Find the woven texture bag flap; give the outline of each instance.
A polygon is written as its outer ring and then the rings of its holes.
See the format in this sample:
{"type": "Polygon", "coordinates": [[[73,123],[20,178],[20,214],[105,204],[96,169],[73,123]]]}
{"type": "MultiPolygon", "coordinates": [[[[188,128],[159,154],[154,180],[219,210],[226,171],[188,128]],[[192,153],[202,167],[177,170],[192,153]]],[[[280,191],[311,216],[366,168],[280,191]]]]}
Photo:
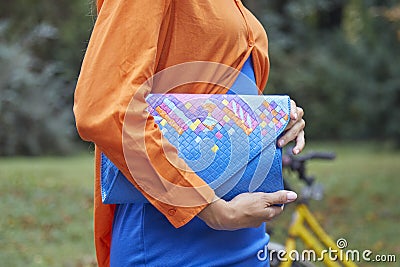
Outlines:
{"type": "MultiPolygon", "coordinates": [[[[149,105],[148,111],[154,118],[165,138],[177,149],[179,157],[185,160],[191,169],[212,187],[220,198],[228,200],[243,192],[272,192],[283,189],[281,149],[276,147],[276,140],[282,133],[289,122],[290,106],[289,96],[271,95],[197,94],[150,94],[146,99],[149,105]]],[[[102,174],[102,193],[104,204],[137,202],[143,198],[136,188],[116,169],[114,175],[102,174]]],[[[103,169],[110,171],[110,167],[103,169]]]]}

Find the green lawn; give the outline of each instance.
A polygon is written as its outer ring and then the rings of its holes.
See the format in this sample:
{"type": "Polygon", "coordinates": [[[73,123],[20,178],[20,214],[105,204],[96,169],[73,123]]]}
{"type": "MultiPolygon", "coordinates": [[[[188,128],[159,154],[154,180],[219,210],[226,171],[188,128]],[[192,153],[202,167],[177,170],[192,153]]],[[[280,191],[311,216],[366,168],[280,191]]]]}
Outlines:
{"type": "Polygon", "coordinates": [[[0,210],[1,214],[0,221],[0,266],[90,266],[94,259],[94,253],[92,237],[92,203],[93,161],[90,155],[78,157],[58,158],[16,158],[0,160],[0,210]]]}
{"type": "MultiPolygon", "coordinates": [[[[52,158],[0,158],[0,238],[0,261],[2,266],[93,266],[94,254],[92,235],[92,217],[93,155],[88,153],[83,156],[52,158]]],[[[398,223],[400,219],[399,190],[400,180],[400,152],[378,149],[374,144],[345,144],[331,143],[320,145],[309,145],[308,150],[329,150],[337,152],[337,159],[332,162],[316,161],[308,164],[310,173],[315,174],[318,181],[324,184],[326,191],[325,198],[321,201],[312,203],[311,207],[322,224],[334,238],[345,237],[352,249],[370,249],[376,254],[396,254],[398,262],[400,258],[400,233],[398,223]]],[[[288,206],[282,216],[271,223],[275,230],[274,238],[282,240],[288,223],[292,207],[288,206]]],[[[367,265],[363,266],[397,266],[393,264],[367,265]]]]}

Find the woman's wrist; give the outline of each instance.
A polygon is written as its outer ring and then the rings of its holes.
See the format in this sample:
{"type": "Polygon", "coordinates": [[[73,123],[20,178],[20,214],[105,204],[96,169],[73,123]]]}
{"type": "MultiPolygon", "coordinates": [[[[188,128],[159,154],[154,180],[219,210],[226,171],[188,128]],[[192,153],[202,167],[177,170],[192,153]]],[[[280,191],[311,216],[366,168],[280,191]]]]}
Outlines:
{"type": "Polygon", "coordinates": [[[227,223],[233,220],[234,211],[226,201],[222,199],[217,198],[199,213],[197,216],[201,219],[210,227],[216,230],[229,230],[229,227],[227,227],[227,223]]]}

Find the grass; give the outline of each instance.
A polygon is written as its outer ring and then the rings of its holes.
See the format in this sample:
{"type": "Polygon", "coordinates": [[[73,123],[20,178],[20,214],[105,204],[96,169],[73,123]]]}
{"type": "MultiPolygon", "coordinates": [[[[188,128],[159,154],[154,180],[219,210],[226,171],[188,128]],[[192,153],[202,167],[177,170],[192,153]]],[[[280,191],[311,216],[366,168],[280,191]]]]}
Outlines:
{"type": "MultiPolygon", "coordinates": [[[[0,237],[0,261],[2,266],[56,266],[75,267],[94,266],[94,251],[92,237],[92,214],[93,160],[91,154],[81,156],[53,158],[0,158],[0,237]]],[[[400,152],[381,149],[375,144],[349,144],[330,143],[309,145],[308,150],[330,150],[336,152],[337,158],[334,162],[315,161],[308,164],[309,170],[325,188],[325,198],[321,201],[312,201],[311,209],[323,226],[335,239],[341,237],[346,238],[351,249],[370,249],[376,254],[396,254],[399,261],[400,247],[399,227],[400,215],[399,194],[400,152]]],[[[274,228],[273,239],[283,241],[293,205],[285,207],[285,213],[268,225],[274,228]]],[[[361,266],[396,266],[388,263],[383,265],[371,264],[364,264],[361,266]]]]}
{"type": "Polygon", "coordinates": [[[1,197],[0,206],[0,260],[2,266],[90,266],[94,261],[94,253],[92,237],[92,201],[93,161],[89,155],[79,157],[57,158],[6,158],[0,160],[0,193],[1,197]]]}

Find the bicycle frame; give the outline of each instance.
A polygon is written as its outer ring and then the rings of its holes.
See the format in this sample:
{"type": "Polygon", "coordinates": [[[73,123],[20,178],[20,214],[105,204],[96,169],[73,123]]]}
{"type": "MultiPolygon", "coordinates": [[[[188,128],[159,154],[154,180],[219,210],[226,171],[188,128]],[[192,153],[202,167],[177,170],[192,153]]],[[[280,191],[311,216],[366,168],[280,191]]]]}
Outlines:
{"type": "Polygon", "coordinates": [[[329,267],[338,267],[343,266],[338,262],[340,262],[347,267],[358,267],[355,263],[343,257],[339,257],[339,253],[344,256],[346,254],[341,252],[337,245],[327,233],[321,227],[314,216],[309,210],[306,204],[300,203],[296,207],[293,220],[289,229],[289,236],[285,245],[286,252],[285,259],[280,265],[280,267],[290,267],[293,261],[293,257],[289,257],[288,253],[296,250],[296,238],[301,239],[307,247],[315,252],[318,257],[321,257],[324,264],[329,267]],[[336,256],[338,261],[335,261],[326,253],[328,248],[337,251],[336,256]]]}

